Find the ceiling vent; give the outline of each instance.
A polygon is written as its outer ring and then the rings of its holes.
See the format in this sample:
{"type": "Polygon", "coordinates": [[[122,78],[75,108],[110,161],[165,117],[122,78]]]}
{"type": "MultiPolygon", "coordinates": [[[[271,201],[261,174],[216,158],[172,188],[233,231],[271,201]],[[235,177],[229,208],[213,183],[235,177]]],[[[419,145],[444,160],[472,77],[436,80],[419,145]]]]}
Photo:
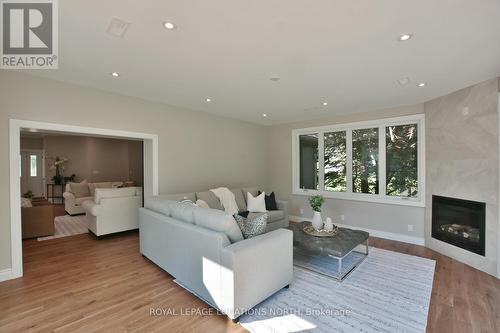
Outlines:
{"type": "Polygon", "coordinates": [[[130,23],[117,18],[112,18],[112,19],[106,31],[107,33],[116,37],[123,37],[125,34],[130,25],[130,23]]]}

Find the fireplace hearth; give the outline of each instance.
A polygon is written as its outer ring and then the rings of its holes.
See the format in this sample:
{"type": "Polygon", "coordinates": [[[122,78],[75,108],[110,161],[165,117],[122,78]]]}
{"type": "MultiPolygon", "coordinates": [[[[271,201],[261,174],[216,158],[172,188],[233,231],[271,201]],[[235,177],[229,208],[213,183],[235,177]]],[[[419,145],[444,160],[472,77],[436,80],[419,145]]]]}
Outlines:
{"type": "Polygon", "coordinates": [[[485,211],[486,203],[459,199],[432,195],[432,237],[467,250],[485,256],[485,211]]]}

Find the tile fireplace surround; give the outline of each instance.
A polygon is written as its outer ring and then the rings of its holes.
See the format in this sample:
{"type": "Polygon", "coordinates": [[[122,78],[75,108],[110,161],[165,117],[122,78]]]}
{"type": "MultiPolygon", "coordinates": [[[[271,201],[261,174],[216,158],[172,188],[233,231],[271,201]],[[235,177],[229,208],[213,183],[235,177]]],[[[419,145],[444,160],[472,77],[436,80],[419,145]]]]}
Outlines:
{"type": "Polygon", "coordinates": [[[497,256],[498,178],[498,79],[493,79],[425,103],[424,107],[426,116],[426,198],[425,239],[427,247],[495,276],[497,275],[497,256]],[[485,252],[484,256],[441,241],[432,237],[432,195],[475,201],[485,203],[485,252]]]}

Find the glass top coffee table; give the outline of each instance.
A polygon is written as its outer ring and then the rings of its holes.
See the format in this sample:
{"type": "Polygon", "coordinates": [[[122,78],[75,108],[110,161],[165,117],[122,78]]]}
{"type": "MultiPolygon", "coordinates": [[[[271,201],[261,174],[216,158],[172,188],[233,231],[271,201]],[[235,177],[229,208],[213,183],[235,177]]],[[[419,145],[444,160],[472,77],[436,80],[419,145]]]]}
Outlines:
{"type": "Polygon", "coordinates": [[[301,222],[299,223],[290,223],[289,229],[293,231],[294,265],[304,268],[329,277],[342,282],[368,255],[368,243],[369,233],[367,232],[345,228],[339,228],[337,235],[330,237],[317,237],[309,235],[303,232],[303,227],[311,222],[301,222]]]}

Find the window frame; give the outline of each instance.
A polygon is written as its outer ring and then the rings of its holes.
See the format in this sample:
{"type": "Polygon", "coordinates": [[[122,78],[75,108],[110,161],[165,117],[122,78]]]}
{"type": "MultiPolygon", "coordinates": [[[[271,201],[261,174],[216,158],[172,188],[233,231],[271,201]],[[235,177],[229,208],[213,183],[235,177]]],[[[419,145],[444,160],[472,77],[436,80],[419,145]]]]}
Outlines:
{"type": "Polygon", "coordinates": [[[340,124],[336,124],[317,127],[305,128],[292,130],[292,190],[294,195],[301,195],[308,196],[320,194],[327,198],[360,201],[411,206],[421,207],[425,207],[425,114],[414,115],[340,124]],[[417,152],[418,196],[414,198],[406,197],[392,196],[386,195],[386,127],[391,126],[409,125],[412,124],[417,124],[417,152]],[[352,192],[352,131],[360,129],[368,129],[371,128],[378,128],[378,140],[379,154],[378,158],[379,194],[358,193],[352,192]],[[334,132],[345,131],[346,135],[347,164],[346,168],[347,188],[347,192],[334,192],[325,190],[324,181],[324,133],[334,132]],[[299,156],[299,135],[306,134],[318,134],[319,184],[319,190],[299,188],[300,181],[299,176],[299,169],[300,165],[299,156]]]}

